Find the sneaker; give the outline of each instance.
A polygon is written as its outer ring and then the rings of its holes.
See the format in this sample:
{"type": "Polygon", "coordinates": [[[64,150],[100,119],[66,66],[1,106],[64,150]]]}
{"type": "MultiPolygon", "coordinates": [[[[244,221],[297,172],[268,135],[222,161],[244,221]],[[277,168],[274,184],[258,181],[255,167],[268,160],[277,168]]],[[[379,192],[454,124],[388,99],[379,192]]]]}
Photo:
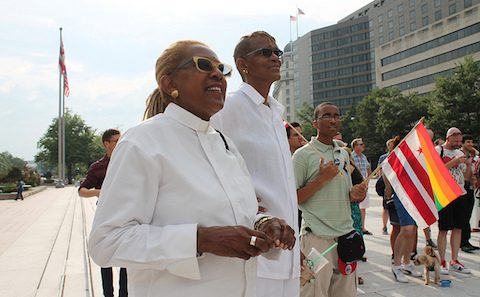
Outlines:
{"type": "Polygon", "coordinates": [[[417,252],[415,251],[416,252],[411,252],[411,253],[410,257],[411,261],[415,261],[417,257],[417,252]]]}
{"type": "Polygon", "coordinates": [[[438,247],[433,241],[432,239],[428,239],[426,243],[426,245],[432,247],[433,249],[437,249],[438,247]]]}
{"type": "Polygon", "coordinates": [[[402,266],[392,266],[392,273],[393,273],[395,278],[397,282],[404,283],[408,283],[408,280],[400,268],[402,266]]]}
{"type": "Polygon", "coordinates": [[[464,246],[466,246],[473,250],[479,250],[480,248],[480,247],[476,246],[473,246],[471,243],[467,242],[468,243],[464,246]]]}
{"type": "Polygon", "coordinates": [[[450,269],[460,273],[466,274],[470,274],[471,273],[470,269],[467,268],[461,263],[457,260],[455,261],[451,261],[450,264],[450,269]]]}
{"type": "Polygon", "coordinates": [[[366,235],[373,235],[373,233],[371,233],[371,232],[367,230],[363,230],[363,234],[366,235]]]}
{"type": "Polygon", "coordinates": [[[468,253],[472,253],[474,249],[468,246],[464,245],[462,247],[461,245],[461,250],[464,252],[468,253]]]}
{"type": "Polygon", "coordinates": [[[445,260],[441,261],[440,269],[440,273],[444,275],[448,275],[449,274],[449,270],[448,268],[445,260]]]}
{"type": "Polygon", "coordinates": [[[388,235],[388,232],[387,227],[383,227],[382,231],[383,235],[388,235]]]}
{"type": "Polygon", "coordinates": [[[412,263],[410,263],[406,265],[402,265],[401,268],[402,272],[410,275],[416,277],[421,277],[422,275],[423,274],[418,271],[417,271],[414,264],[412,263]]]}

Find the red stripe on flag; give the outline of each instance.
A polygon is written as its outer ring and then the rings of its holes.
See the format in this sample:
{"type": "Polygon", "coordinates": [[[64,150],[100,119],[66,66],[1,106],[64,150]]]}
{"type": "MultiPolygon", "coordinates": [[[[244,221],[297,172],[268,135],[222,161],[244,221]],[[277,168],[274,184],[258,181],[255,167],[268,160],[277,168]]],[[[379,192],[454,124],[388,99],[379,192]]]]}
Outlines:
{"type": "Polygon", "coordinates": [[[410,166],[413,170],[420,182],[424,187],[433,202],[434,198],[432,189],[430,181],[428,174],[425,170],[425,169],[420,163],[414,154],[413,154],[411,149],[406,142],[407,141],[405,141],[401,143],[399,147],[402,152],[406,158],[410,166]]]}
{"type": "Polygon", "coordinates": [[[419,213],[427,224],[429,225],[433,224],[437,220],[434,214],[433,214],[420,193],[413,183],[407,172],[394,152],[392,152],[388,158],[388,161],[390,165],[395,172],[399,181],[404,189],[406,193],[417,209],[419,213]]]}

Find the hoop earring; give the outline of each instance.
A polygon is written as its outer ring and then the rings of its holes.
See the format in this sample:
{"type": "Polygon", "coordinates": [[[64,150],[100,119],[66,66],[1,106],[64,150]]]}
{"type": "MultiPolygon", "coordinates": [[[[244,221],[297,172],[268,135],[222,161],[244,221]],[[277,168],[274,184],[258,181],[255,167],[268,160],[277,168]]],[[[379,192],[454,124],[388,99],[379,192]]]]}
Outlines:
{"type": "Polygon", "coordinates": [[[175,99],[179,96],[179,94],[178,90],[173,90],[170,95],[171,95],[172,98],[175,99]]]}

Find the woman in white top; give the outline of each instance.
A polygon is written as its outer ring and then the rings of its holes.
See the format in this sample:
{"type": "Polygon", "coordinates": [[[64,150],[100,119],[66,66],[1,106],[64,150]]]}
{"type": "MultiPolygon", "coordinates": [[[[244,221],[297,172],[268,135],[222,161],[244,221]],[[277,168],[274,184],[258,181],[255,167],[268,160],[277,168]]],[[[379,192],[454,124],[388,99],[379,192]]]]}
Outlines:
{"type": "MultiPolygon", "coordinates": [[[[260,200],[260,205],[266,209],[265,213],[283,219],[297,231],[298,211],[296,188],[290,150],[284,125],[282,121],[284,106],[269,94],[272,84],[280,79],[281,57],[283,53],[278,47],[274,38],[265,31],[257,31],[242,37],[236,46],[234,52],[235,63],[243,81],[238,89],[227,96],[224,108],[212,118],[212,122],[215,127],[233,140],[245,161],[253,180],[256,195],[260,200]]],[[[258,259],[257,285],[259,297],[294,297],[299,295],[299,286],[300,265],[299,244],[292,249],[285,249],[280,252],[277,260],[273,260],[263,256],[258,259]]]]}
{"type": "Polygon", "coordinates": [[[112,156],[102,190],[90,237],[89,248],[93,259],[99,266],[117,266],[126,267],[129,274],[128,285],[130,296],[138,297],[159,296],[255,296],[256,255],[269,251],[280,240],[284,246],[292,247],[295,242],[294,231],[282,220],[257,214],[258,205],[250,177],[242,159],[233,143],[214,130],[209,123],[209,118],[223,107],[226,88],[226,76],[232,71],[229,66],[218,61],[216,54],[204,44],[196,41],[180,41],[170,46],[157,60],[156,75],[161,100],[168,105],[162,114],[163,108],[146,114],[152,117],[127,131],[120,140],[112,156]]]}

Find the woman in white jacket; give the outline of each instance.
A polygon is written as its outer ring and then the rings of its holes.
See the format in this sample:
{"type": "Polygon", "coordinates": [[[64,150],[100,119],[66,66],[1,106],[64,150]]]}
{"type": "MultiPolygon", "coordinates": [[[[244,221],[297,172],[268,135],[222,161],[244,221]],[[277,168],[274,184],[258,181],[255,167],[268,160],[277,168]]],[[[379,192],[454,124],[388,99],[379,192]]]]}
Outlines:
{"type": "Polygon", "coordinates": [[[156,115],[127,131],[120,140],[112,156],[102,190],[90,237],[89,247],[93,260],[101,266],[117,266],[126,267],[129,274],[128,285],[130,296],[142,297],[155,296],[255,296],[256,257],[276,246],[292,248],[295,242],[294,231],[282,220],[257,214],[258,205],[250,177],[243,161],[233,143],[210,127],[209,118],[223,107],[226,88],[226,76],[232,71],[229,66],[218,61],[216,54],[204,44],[194,41],[180,41],[170,46],[157,60],[156,75],[160,94],[159,98],[168,104],[164,112],[156,115]]]}

